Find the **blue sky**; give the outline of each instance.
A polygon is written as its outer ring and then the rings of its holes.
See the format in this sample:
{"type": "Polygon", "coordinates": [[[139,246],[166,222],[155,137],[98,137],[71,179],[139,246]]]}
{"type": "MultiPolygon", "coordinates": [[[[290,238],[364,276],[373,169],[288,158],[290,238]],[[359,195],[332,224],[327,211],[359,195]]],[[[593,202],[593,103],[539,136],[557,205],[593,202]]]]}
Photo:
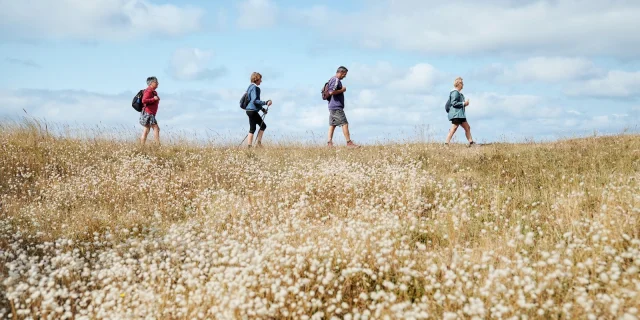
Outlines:
{"type": "Polygon", "coordinates": [[[0,103],[0,117],[12,118],[23,115],[23,107],[32,115],[53,123],[116,126],[137,130],[137,113],[129,106],[133,94],[145,86],[145,77],[152,75],[159,77],[161,102],[157,117],[164,133],[215,131],[232,140],[247,133],[248,121],[236,102],[247,87],[252,70],[263,74],[262,97],[275,101],[266,121],[269,126],[267,138],[310,139],[323,143],[329,115],[318,91],[339,65],[348,66],[346,109],[353,140],[365,143],[389,140],[417,139],[416,135],[442,141],[449,126],[443,106],[456,75],[465,78],[465,96],[471,100],[467,113],[476,142],[558,139],[600,133],[617,133],[627,129],[637,132],[640,109],[640,37],[635,32],[640,29],[640,5],[637,1],[547,0],[434,1],[430,0],[354,0],[331,5],[324,1],[299,1],[251,0],[242,1],[70,0],[40,0],[24,1],[0,0],[0,103]]]}

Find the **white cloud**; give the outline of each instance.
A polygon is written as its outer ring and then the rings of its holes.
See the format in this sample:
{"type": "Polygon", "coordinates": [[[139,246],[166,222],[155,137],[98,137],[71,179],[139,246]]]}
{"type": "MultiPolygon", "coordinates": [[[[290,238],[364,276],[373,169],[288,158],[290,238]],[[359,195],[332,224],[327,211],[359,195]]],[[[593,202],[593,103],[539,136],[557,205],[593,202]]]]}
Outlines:
{"type": "Polygon", "coordinates": [[[572,130],[576,133],[583,133],[592,134],[595,132],[608,133],[620,133],[625,129],[629,128],[632,123],[626,121],[615,114],[606,114],[602,115],[594,115],[577,118],[557,119],[556,122],[558,126],[565,127],[564,132],[572,130]]]}
{"type": "Polygon", "coordinates": [[[278,12],[277,6],[270,0],[247,0],[239,4],[239,16],[237,22],[238,26],[245,29],[257,29],[271,26],[275,24],[278,12]]]}
{"type": "Polygon", "coordinates": [[[220,67],[212,69],[206,66],[211,62],[213,56],[213,52],[196,48],[180,48],[175,51],[170,61],[169,72],[176,80],[201,80],[214,79],[224,75],[226,71],[225,67],[220,67]]]}
{"type": "Polygon", "coordinates": [[[579,82],[570,85],[565,91],[567,94],[575,96],[600,97],[607,97],[620,98],[634,96],[640,94],[640,71],[633,72],[614,70],[612,70],[602,77],[579,82]]]}
{"type": "Polygon", "coordinates": [[[16,65],[18,65],[31,68],[41,69],[42,67],[41,65],[34,61],[30,59],[11,58],[7,57],[5,60],[10,63],[16,65]]]}
{"type": "Polygon", "coordinates": [[[199,30],[204,10],[188,6],[181,7],[168,4],[160,4],[147,0],[62,0],[58,1],[44,0],[17,1],[9,0],[0,0],[0,26],[13,36],[36,38],[72,39],[87,40],[105,39],[118,41],[141,37],[147,35],[155,35],[160,34],[174,36],[199,30]]]}
{"type": "Polygon", "coordinates": [[[506,70],[504,74],[505,80],[512,81],[518,81],[522,82],[527,81],[554,82],[568,81],[582,79],[595,76],[602,73],[602,70],[597,67],[592,61],[584,58],[550,57],[535,57],[516,63],[514,67],[506,70]]]}
{"type": "Polygon", "coordinates": [[[327,23],[331,20],[331,16],[333,13],[330,9],[325,6],[319,5],[315,5],[309,8],[297,9],[291,9],[286,11],[287,18],[296,23],[307,24],[316,27],[320,27],[327,28],[327,23]]]}
{"type": "Polygon", "coordinates": [[[417,92],[429,90],[434,85],[437,78],[437,70],[432,66],[425,63],[421,63],[411,67],[405,75],[399,79],[395,80],[390,83],[390,88],[395,90],[417,92]]]}
{"type": "Polygon", "coordinates": [[[376,91],[368,89],[364,89],[359,91],[355,100],[357,105],[371,106],[375,104],[379,101],[380,101],[380,98],[376,91]]]}
{"type": "Polygon", "coordinates": [[[591,55],[608,54],[631,57],[637,56],[640,52],[640,37],[632,37],[640,28],[640,2],[634,1],[567,0],[559,1],[537,0],[518,1],[514,0],[496,0],[482,1],[460,0],[443,1],[435,0],[380,0],[368,2],[365,10],[355,13],[343,13],[329,6],[322,10],[317,7],[305,12],[324,12],[319,16],[307,23],[324,32],[329,21],[339,21],[341,33],[337,36],[348,35],[352,41],[367,47],[390,47],[403,50],[440,54],[459,54],[476,55],[482,53],[508,52],[541,55],[591,55]]]}
{"type": "Polygon", "coordinates": [[[486,92],[477,94],[471,93],[465,93],[465,97],[471,101],[466,111],[471,118],[480,119],[502,118],[511,119],[533,119],[556,118],[560,117],[567,112],[563,106],[551,107],[548,104],[543,98],[539,96],[519,94],[517,95],[508,95],[497,93],[486,92]]]}
{"type": "Polygon", "coordinates": [[[401,73],[399,69],[393,67],[392,63],[380,61],[372,65],[356,63],[351,66],[348,66],[349,72],[347,77],[355,83],[370,86],[379,86],[388,84],[390,80],[401,76],[401,73]]]}
{"type": "MultiPolygon", "coordinates": [[[[25,115],[24,110],[31,116],[42,118],[56,122],[78,122],[92,126],[98,122],[114,124],[126,119],[126,112],[122,112],[123,106],[130,105],[134,94],[129,97],[122,95],[105,95],[80,91],[68,90],[55,92],[46,90],[2,90],[0,94],[0,104],[3,105],[1,115],[8,116],[25,115]],[[96,117],[94,112],[87,112],[89,107],[92,110],[99,110],[100,116],[96,117]],[[91,106],[87,107],[87,101],[91,101],[91,106]]],[[[131,112],[136,113],[134,109],[129,107],[131,112]]]]}
{"type": "MultiPolygon", "coordinates": [[[[592,115],[578,117],[574,116],[561,118],[531,119],[497,119],[484,121],[480,122],[476,121],[471,123],[473,133],[475,129],[474,138],[484,138],[483,135],[487,132],[499,132],[501,137],[496,140],[500,141],[503,140],[515,142],[525,140],[532,140],[536,141],[562,139],[593,135],[595,131],[600,134],[612,134],[621,133],[626,129],[630,128],[629,123],[623,122],[610,115],[592,115]]],[[[463,140],[462,134],[460,134],[459,140],[463,140]]]]}
{"type": "Polygon", "coordinates": [[[426,63],[419,63],[408,68],[398,68],[387,62],[379,62],[373,65],[357,64],[350,68],[348,77],[352,78],[356,84],[369,87],[380,87],[387,90],[391,90],[406,93],[421,93],[428,92],[441,78],[442,74],[431,65],[426,63]]]}
{"type": "Polygon", "coordinates": [[[640,94],[640,71],[606,70],[595,65],[593,61],[583,58],[553,57],[534,57],[514,63],[511,68],[498,63],[494,63],[479,69],[472,73],[476,77],[495,80],[499,83],[509,84],[514,82],[527,83],[533,82],[558,83],[562,84],[563,92],[570,96],[579,96],[605,98],[621,98],[635,96],[640,94]]]}

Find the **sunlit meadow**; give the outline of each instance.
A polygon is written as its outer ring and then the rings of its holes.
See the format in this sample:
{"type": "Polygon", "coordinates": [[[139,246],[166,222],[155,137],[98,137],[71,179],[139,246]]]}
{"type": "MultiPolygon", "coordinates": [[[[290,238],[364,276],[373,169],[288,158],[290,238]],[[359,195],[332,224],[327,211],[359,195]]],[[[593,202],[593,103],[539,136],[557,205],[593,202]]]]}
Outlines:
{"type": "Polygon", "coordinates": [[[581,138],[550,143],[496,144],[472,148],[419,143],[375,145],[357,149],[298,146],[273,146],[255,150],[173,143],[143,147],[133,142],[109,139],[79,139],[52,137],[35,124],[2,124],[0,128],[0,318],[29,319],[239,319],[243,318],[282,319],[453,319],[512,318],[639,319],[640,311],[640,135],[581,138]]]}

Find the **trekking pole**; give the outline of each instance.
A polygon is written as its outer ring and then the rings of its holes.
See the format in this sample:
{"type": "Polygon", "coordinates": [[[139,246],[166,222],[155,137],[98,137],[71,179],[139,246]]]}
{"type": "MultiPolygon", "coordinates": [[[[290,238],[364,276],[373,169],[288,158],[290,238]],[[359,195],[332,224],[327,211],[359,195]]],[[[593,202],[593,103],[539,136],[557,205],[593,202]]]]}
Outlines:
{"type": "MultiPolygon", "coordinates": [[[[263,116],[261,118],[261,125],[260,123],[261,127],[264,122],[264,119],[266,116],[268,112],[269,106],[267,106],[266,110],[267,112],[263,114],[263,116]]],[[[246,135],[238,146],[239,147],[241,147],[243,143],[246,139],[248,136],[248,132],[247,135],[246,135]]]]}

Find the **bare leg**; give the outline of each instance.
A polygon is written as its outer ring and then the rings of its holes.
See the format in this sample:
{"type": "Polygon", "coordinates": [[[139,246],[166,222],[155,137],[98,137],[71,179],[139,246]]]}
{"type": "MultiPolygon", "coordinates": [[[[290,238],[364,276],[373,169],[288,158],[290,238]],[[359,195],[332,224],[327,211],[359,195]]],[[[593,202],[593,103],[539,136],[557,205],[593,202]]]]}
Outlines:
{"type": "Polygon", "coordinates": [[[328,133],[328,142],[331,142],[334,134],[334,131],[336,127],[334,126],[329,126],[328,133]]]}
{"type": "Polygon", "coordinates": [[[448,144],[452,138],[458,127],[458,125],[454,124],[452,124],[452,128],[451,126],[449,133],[447,137],[446,142],[448,144]]]}
{"type": "Polygon", "coordinates": [[[156,125],[158,124],[150,126],[154,129],[154,137],[156,144],[160,145],[160,129],[158,125],[156,125]]]}
{"type": "Polygon", "coordinates": [[[468,122],[464,122],[463,124],[462,122],[462,126],[465,131],[465,132],[466,137],[469,143],[473,142],[473,141],[470,129],[470,124],[469,126],[468,122]]]}
{"type": "Polygon", "coordinates": [[[248,146],[251,146],[253,141],[254,135],[253,133],[249,133],[247,138],[248,146]]]}
{"type": "Polygon", "coordinates": [[[140,139],[141,144],[144,145],[146,141],[148,135],[150,131],[150,126],[146,125],[144,128],[141,136],[140,139]]]}
{"type": "Polygon", "coordinates": [[[348,124],[344,124],[342,127],[343,134],[347,142],[351,140],[350,138],[350,134],[348,126],[348,124]]]}
{"type": "Polygon", "coordinates": [[[258,134],[257,135],[257,141],[256,141],[258,146],[261,146],[261,142],[264,132],[264,130],[259,130],[258,134]]]}

